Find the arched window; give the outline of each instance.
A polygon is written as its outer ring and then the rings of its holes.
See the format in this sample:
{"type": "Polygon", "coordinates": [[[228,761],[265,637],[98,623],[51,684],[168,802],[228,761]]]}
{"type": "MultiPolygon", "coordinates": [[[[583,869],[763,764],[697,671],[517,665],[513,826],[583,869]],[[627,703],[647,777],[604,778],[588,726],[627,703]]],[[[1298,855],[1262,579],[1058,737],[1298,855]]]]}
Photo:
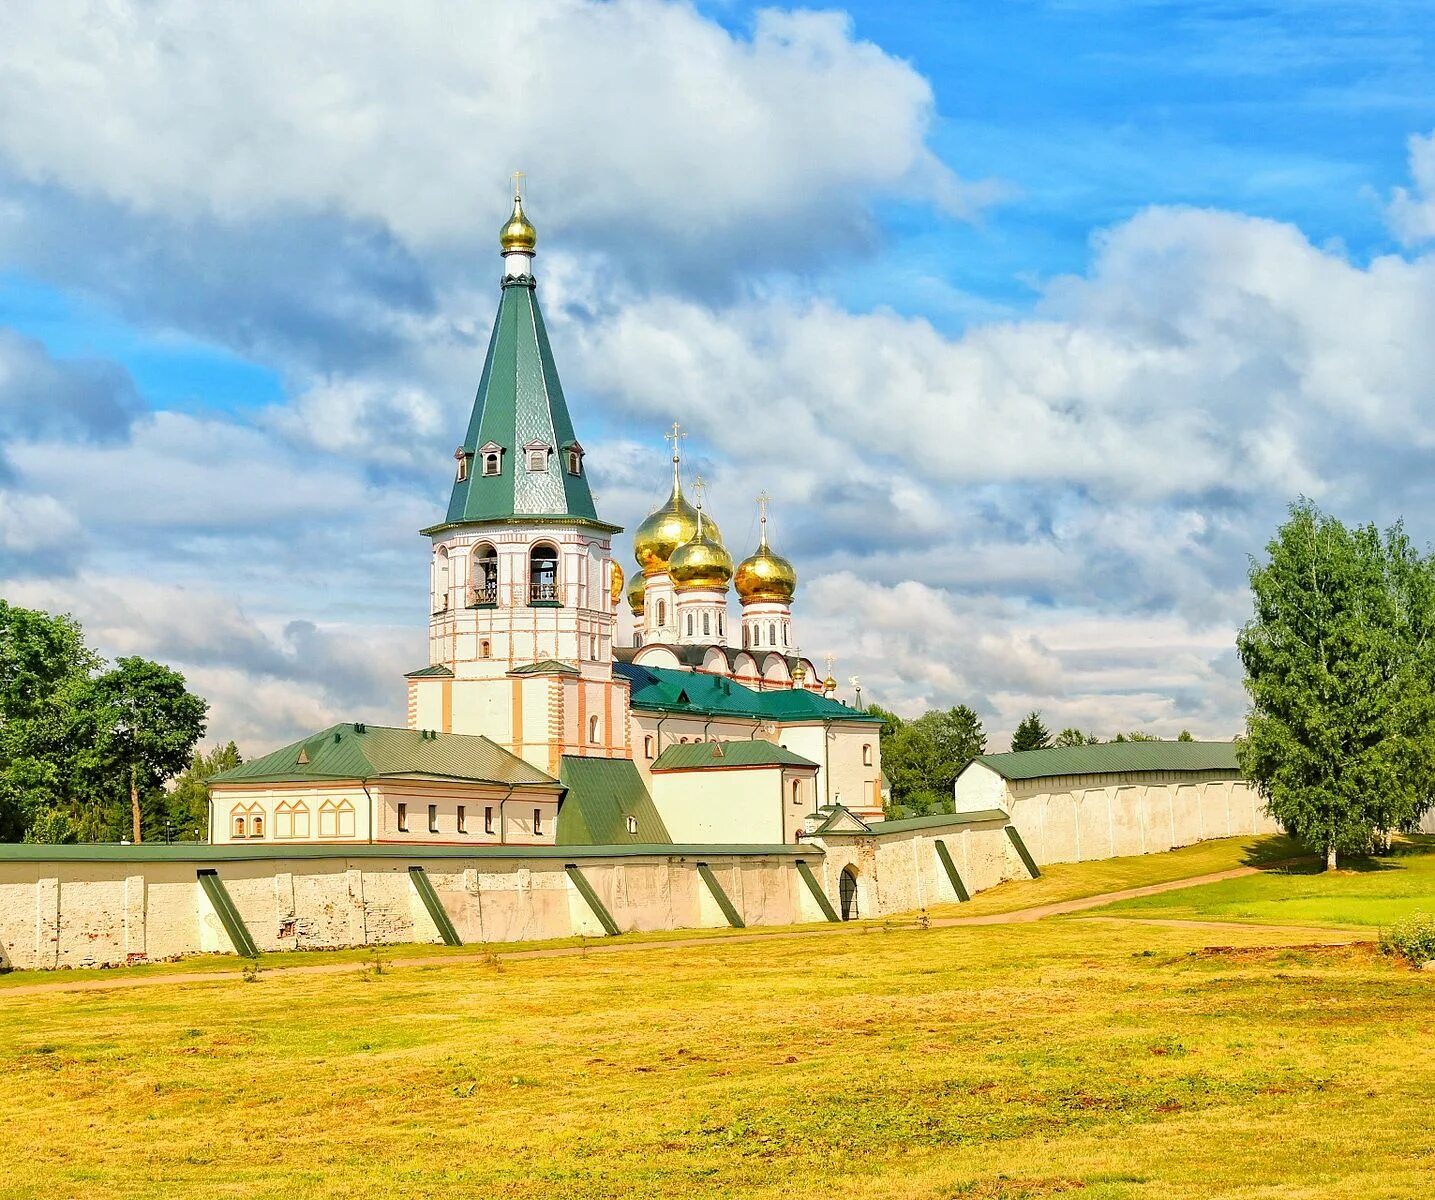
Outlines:
{"type": "Polygon", "coordinates": [[[749,626],[744,623],[742,631],[742,644],[745,649],[749,647],[749,626]]]}
{"type": "Polygon", "coordinates": [[[650,735],[644,737],[644,753],[646,759],[651,760],[654,758],[654,737],[650,735]]]}
{"type": "Polygon", "coordinates": [[[871,766],[873,762],[873,750],[871,744],[864,744],[862,752],[862,761],[864,766],[871,766]]]}
{"type": "Polygon", "coordinates": [[[491,658],[491,642],[487,639],[480,640],[479,657],[483,659],[491,658]]]}
{"type": "Polygon", "coordinates": [[[549,603],[558,601],[558,552],[551,544],[539,543],[533,547],[530,553],[530,602],[549,603]]]}
{"type": "Polygon", "coordinates": [[[246,818],[242,815],[238,815],[233,818],[233,837],[237,839],[242,839],[246,837],[246,818]]]}
{"type": "Polygon", "coordinates": [[[627,815],[625,820],[627,831],[630,835],[635,835],[638,831],[638,825],[635,817],[631,815],[627,815]]]}
{"type": "Polygon", "coordinates": [[[599,743],[599,719],[597,715],[589,717],[588,732],[588,737],[589,743],[595,745],[599,743]]]}
{"type": "Polygon", "coordinates": [[[264,817],[261,815],[254,815],[251,819],[251,827],[250,838],[264,838],[264,817]]]}
{"type": "Polygon", "coordinates": [[[769,645],[774,647],[777,645],[776,630],[777,629],[776,622],[769,622],[769,645]]]}
{"type": "Polygon", "coordinates": [[[657,606],[657,623],[659,628],[666,626],[666,606],[665,601],[660,599],[657,606]]]}
{"type": "Polygon", "coordinates": [[[471,603],[477,606],[496,605],[498,596],[498,563],[497,552],[491,544],[482,543],[475,547],[472,554],[471,603]]]}
{"type": "Polygon", "coordinates": [[[692,636],[694,633],[694,614],[688,613],[686,616],[686,631],[688,636],[692,636]]]}
{"type": "Polygon", "coordinates": [[[434,578],[433,613],[445,612],[449,605],[450,571],[448,552],[445,547],[439,547],[436,552],[434,562],[434,578]]]}
{"type": "Polygon", "coordinates": [[[573,476],[581,476],[583,453],[581,447],[575,445],[569,447],[566,452],[567,466],[568,473],[573,476]]]}
{"type": "Polygon", "coordinates": [[[702,615],[703,636],[711,636],[711,614],[705,611],[702,615]]]}
{"type": "Polygon", "coordinates": [[[798,805],[801,803],[800,786],[800,780],[794,778],[791,782],[791,798],[794,805],[798,805]]]}
{"type": "Polygon", "coordinates": [[[599,656],[599,640],[597,635],[590,635],[590,659],[597,660],[599,656]]]}
{"type": "Polygon", "coordinates": [[[502,462],[503,448],[492,442],[488,442],[478,449],[481,465],[481,475],[486,476],[499,476],[502,471],[502,462]]]}
{"type": "Polygon", "coordinates": [[[470,467],[471,456],[461,447],[455,451],[454,456],[457,462],[456,482],[464,482],[468,479],[470,467]]]}
{"type": "Polygon", "coordinates": [[[783,624],[783,644],[786,648],[790,646],[790,626],[785,621],[783,624]]]}
{"type": "Polygon", "coordinates": [[[717,633],[720,637],[725,636],[725,614],[720,611],[717,615],[717,633]]]}
{"type": "Polygon", "coordinates": [[[635,647],[641,647],[643,644],[643,634],[640,632],[635,632],[634,637],[634,643],[635,647]]]}

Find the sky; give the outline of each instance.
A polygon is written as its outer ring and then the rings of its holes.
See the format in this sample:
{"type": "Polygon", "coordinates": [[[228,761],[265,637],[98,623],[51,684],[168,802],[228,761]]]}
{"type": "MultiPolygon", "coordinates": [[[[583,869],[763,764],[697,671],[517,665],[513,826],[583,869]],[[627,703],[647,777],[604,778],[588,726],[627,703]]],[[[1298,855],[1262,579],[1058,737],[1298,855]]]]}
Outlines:
{"type": "Polygon", "coordinates": [[[7,601],[73,613],[105,655],[142,654],[174,665],[211,704],[210,740],[234,739],[250,755],[337,720],[403,722],[403,673],[424,664],[428,549],[417,531],[442,513],[498,297],[498,246],[511,170],[522,169],[539,242],[539,296],[602,516],[631,530],[666,494],[664,429],[676,418],[735,557],[756,544],[755,495],[771,493],[773,544],[799,567],[794,630],[804,652],[903,715],[964,702],[981,713],[995,749],[1031,708],[1051,725],[1231,738],[1245,711],[1233,636],[1250,611],[1245,575],[1294,498],[1305,495],[1348,521],[1405,522],[1419,544],[1435,540],[1435,3],[1316,1],[1262,4],[1099,0],[861,4],[826,10],[650,0],[526,0],[206,4],[193,0],[11,0],[0,8],[0,586],[7,601]]]}

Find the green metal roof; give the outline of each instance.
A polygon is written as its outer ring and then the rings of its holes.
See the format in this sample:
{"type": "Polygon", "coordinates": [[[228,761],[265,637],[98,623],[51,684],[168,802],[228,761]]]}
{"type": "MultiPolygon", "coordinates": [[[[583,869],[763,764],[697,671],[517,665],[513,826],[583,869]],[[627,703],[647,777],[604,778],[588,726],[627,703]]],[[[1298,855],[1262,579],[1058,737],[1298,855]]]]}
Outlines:
{"type": "Polygon", "coordinates": [[[671,843],[671,838],[644,784],[638,768],[632,760],[562,756],[559,776],[568,791],[559,811],[556,837],[557,845],[610,845],[671,843]],[[631,815],[638,825],[635,833],[628,833],[627,819],[631,815]]]}
{"type": "Polygon", "coordinates": [[[513,668],[509,671],[508,675],[546,675],[553,674],[576,675],[580,674],[578,667],[573,664],[554,659],[548,659],[513,668]]]}
{"type": "Polygon", "coordinates": [[[406,673],[405,678],[425,678],[429,677],[446,678],[452,678],[455,674],[449,667],[439,664],[419,669],[406,673]]]}
{"type": "Polygon", "coordinates": [[[1064,775],[1102,774],[1150,771],[1186,772],[1221,770],[1239,774],[1235,744],[1231,742],[1134,741],[983,755],[975,759],[1008,779],[1021,780],[1064,775]]]}
{"type": "Polygon", "coordinates": [[[531,859],[567,861],[612,858],[711,859],[721,857],[814,857],[824,852],[812,844],[656,844],[543,846],[492,844],[474,846],[358,843],[348,845],[328,843],[253,844],[149,843],[140,845],[100,844],[53,845],[25,843],[0,844],[0,862],[48,863],[52,862],[181,863],[213,864],[222,862],[321,859],[339,861],[364,859],[420,860],[531,859]]]}
{"type": "Polygon", "coordinates": [[[579,475],[569,473],[563,447],[577,443],[531,278],[504,282],[469,427],[461,449],[472,457],[466,479],[455,481],[444,525],[543,517],[598,523],[585,468],[579,475]],[[485,476],[476,452],[489,443],[502,447],[499,474],[485,476]],[[538,442],[550,448],[545,471],[528,471],[524,446],[538,442]]]}
{"type": "Polygon", "coordinates": [[[727,678],[700,672],[616,662],[613,673],[629,681],[632,707],[643,710],[683,712],[704,716],[725,716],[789,723],[804,721],[835,720],[879,723],[882,719],[808,691],[788,688],[769,691],[756,691],[727,678]]]}
{"type": "Polygon", "coordinates": [[[754,739],[719,742],[700,742],[672,744],[665,748],[651,766],[651,771],[686,770],[720,768],[787,766],[816,769],[818,764],[779,745],[766,741],[754,739]]]}
{"type": "Polygon", "coordinates": [[[352,724],[338,724],[267,755],[210,777],[210,784],[274,782],[304,782],[331,779],[367,779],[391,777],[429,777],[498,784],[504,786],[557,786],[559,782],[484,737],[352,724]]]}
{"type": "Polygon", "coordinates": [[[931,814],[926,816],[882,821],[870,823],[872,834],[882,834],[936,828],[994,821],[1007,822],[1010,816],[1000,808],[967,812],[931,814]]]}
{"type": "Polygon", "coordinates": [[[870,830],[871,825],[841,803],[822,806],[818,811],[819,815],[825,814],[824,819],[813,831],[813,836],[819,836],[833,831],[844,832],[864,832],[870,830]],[[844,819],[857,825],[858,830],[836,830],[836,827],[843,823],[844,819]]]}

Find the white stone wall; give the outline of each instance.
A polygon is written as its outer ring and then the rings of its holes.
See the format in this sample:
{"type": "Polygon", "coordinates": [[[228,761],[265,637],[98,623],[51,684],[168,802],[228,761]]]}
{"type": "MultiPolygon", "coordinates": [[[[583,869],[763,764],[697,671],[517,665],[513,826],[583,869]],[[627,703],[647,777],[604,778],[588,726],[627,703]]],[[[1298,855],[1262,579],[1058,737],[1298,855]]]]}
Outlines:
{"type": "MultiPolygon", "coordinates": [[[[576,862],[623,932],[725,926],[726,920],[696,869],[706,862],[748,926],[779,925],[824,919],[790,855],[673,853],[597,858],[558,854],[512,857],[359,856],[338,851],[318,857],[207,859],[199,846],[190,861],[151,861],[140,851],[128,861],[0,860],[0,966],[27,969],[78,968],[161,960],[202,952],[233,952],[228,936],[197,880],[198,868],[213,867],[256,943],[264,951],[439,941],[438,931],[413,886],[408,867],[422,865],[465,944],[601,935],[603,929],[564,870],[566,862],[576,862]]],[[[971,893],[1023,874],[999,822],[874,837],[844,837],[814,842],[803,855],[837,909],[839,872],[850,863],[858,869],[861,916],[892,915],[956,899],[936,856],[933,839],[943,836],[971,893]]]]}
{"type": "Polygon", "coordinates": [[[1146,782],[1140,774],[1123,777],[1088,777],[1101,786],[1072,787],[1060,790],[1036,790],[1033,784],[1050,785],[1052,780],[1033,781],[1019,792],[1010,786],[1002,803],[1037,864],[1100,859],[1159,852],[1205,840],[1251,834],[1279,833],[1281,827],[1265,813],[1259,795],[1245,780],[1226,778],[1199,778],[1194,782],[1180,782],[1180,775],[1146,782]]]}

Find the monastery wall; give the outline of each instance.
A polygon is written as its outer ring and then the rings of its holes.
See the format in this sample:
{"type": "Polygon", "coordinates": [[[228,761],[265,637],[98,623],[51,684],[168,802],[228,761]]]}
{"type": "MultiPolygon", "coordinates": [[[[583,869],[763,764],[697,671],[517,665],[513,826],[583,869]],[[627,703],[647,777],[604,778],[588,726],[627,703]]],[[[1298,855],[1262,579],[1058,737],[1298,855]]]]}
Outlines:
{"type": "Polygon", "coordinates": [[[1090,860],[1159,852],[1205,840],[1252,834],[1280,833],[1280,825],[1266,814],[1256,790],[1243,780],[1226,778],[1183,783],[1172,780],[1124,783],[1057,791],[1027,790],[1008,795],[1001,801],[1037,864],[1090,860]]]}
{"type": "Polygon", "coordinates": [[[234,952],[234,943],[199,874],[213,870],[254,944],[262,951],[307,950],[443,940],[410,870],[420,867],[464,944],[605,935],[603,919],[584,896],[575,870],[621,933],[728,926],[729,921],[698,867],[705,866],[747,927],[829,920],[797,865],[808,867],[834,910],[839,910],[840,878],[845,867],[855,871],[861,917],[894,915],[958,899],[932,843],[941,837],[970,893],[1025,873],[998,821],[974,822],[957,816],[949,826],[877,836],[843,836],[791,845],[732,850],[715,847],[636,847],[624,851],[503,847],[483,854],[456,847],[319,846],[261,849],[243,846],[0,847],[0,966],[19,969],[78,968],[155,961],[204,952],[234,952]]]}

